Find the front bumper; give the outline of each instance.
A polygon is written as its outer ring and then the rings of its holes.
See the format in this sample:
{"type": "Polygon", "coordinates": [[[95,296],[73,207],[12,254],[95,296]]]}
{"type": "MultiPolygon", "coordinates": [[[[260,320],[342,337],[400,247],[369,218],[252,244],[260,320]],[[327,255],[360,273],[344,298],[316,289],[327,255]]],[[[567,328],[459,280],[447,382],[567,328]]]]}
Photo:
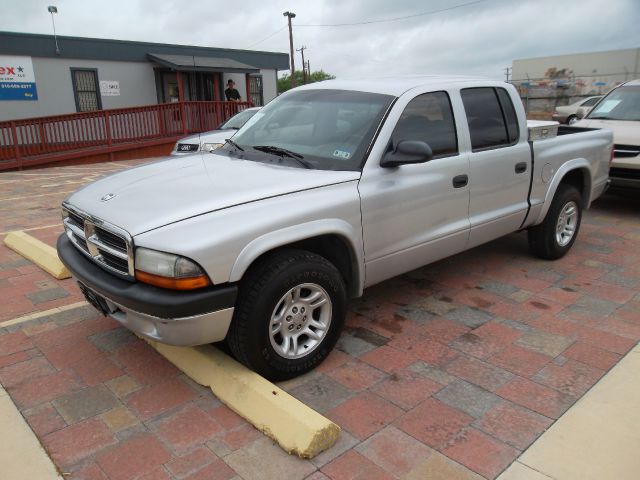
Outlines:
{"type": "Polygon", "coordinates": [[[615,190],[640,190],[640,169],[624,168],[620,168],[611,166],[609,175],[611,180],[611,188],[615,190]]]}
{"type": "Polygon", "coordinates": [[[102,269],[78,251],[65,234],[61,234],[57,242],[58,256],[76,280],[82,283],[87,289],[103,298],[106,302],[108,315],[141,336],[167,344],[185,346],[205,344],[223,340],[227,333],[233,314],[237,291],[237,285],[217,286],[191,291],[176,291],[159,288],[139,282],[132,282],[116,277],[102,269]]]}

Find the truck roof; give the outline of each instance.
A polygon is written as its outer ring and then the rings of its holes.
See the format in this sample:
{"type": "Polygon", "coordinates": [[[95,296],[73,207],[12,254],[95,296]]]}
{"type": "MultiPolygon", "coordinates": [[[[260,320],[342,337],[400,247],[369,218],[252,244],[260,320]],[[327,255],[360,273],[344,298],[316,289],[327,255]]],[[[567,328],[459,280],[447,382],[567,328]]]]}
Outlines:
{"type": "Polygon", "coordinates": [[[350,90],[399,96],[411,89],[418,87],[425,87],[446,88],[458,84],[465,84],[469,83],[478,84],[478,86],[500,84],[504,85],[504,82],[494,80],[487,78],[466,76],[446,75],[416,75],[412,76],[395,76],[368,78],[349,78],[332,80],[328,80],[299,87],[295,90],[302,89],[327,89],[350,90]]]}

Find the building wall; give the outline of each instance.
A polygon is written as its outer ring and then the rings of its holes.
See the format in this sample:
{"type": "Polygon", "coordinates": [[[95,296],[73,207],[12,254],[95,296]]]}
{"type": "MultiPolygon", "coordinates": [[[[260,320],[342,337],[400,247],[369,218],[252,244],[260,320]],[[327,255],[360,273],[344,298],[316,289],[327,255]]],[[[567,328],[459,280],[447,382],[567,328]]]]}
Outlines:
{"type": "Polygon", "coordinates": [[[264,103],[265,105],[272,100],[277,96],[277,70],[272,70],[262,69],[260,73],[261,73],[263,80],[263,89],[264,103]]]}
{"type": "Polygon", "coordinates": [[[640,77],[640,48],[619,50],[534,58],[514,60],[512,66],[512,82],[518,83],[530,80],[545,80],[560,79],[577,85],[582,94],[596,93],[604,93],[620,83],[640,77]],[[566,76],[551,77],[546,74],[553,68],[559,70],[566,69],[572,73],[566,76]]]}
{"type": "Polygon", "coordinates": [[[103,109],[147,105],[157,103],[155,80],[153,67],[152,63],[84,60],[72,59],[42,58],[32,58],[38,96],[38,100],[32,101],[0,101],[0,121],[34,117],[56,115],[76,112],[71,73],[71,68],[97,68],[98,80],[120,81],[120,96],[101,96],[103,109]]]}

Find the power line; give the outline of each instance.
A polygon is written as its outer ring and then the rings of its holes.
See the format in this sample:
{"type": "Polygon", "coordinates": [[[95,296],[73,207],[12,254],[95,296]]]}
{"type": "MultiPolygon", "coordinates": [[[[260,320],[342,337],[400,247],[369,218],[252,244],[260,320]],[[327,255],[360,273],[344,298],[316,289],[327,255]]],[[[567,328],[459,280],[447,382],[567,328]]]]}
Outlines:
{"type": "Polygon", "coordinates": [[[405,16],[386,19],[349,23],[329,24],[296,24],[296,27],[334,27],[351,26],[372,24],[393,22],[417,17],[431,15],[453,10],[485,2],[489,0],[478,0],[442,9],[424,12],[405,16]]]}
{"type": "Polygon", "coordinates": [[[244,48],[251,48],[271,38],[286,28],[287,28],[287,25],[285,25],[272,33],[266,37],[261,40],[250,45],[244,48]]]}

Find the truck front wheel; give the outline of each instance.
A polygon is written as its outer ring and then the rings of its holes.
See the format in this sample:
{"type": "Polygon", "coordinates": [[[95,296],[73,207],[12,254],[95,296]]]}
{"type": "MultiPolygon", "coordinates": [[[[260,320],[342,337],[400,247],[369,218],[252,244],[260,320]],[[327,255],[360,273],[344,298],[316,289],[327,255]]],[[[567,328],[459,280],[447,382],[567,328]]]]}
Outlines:
{"type": "Polygon", "coordinates": [[[346,290],[344,280],[336,267],[324,258],[311,252],[291,249],[278,252],[264,259],[250,269],[241,282],[240,292],[233,319],[227,338],[229,348],[237,359],[256,372],[273,381],[289,379],[311,370],[323,361],[333,348],[341,331],[346,309],[346,290]]]}
{"type": "Polygon", "coordinates": [[[558,188],[543,223],[528,230],[528,239],[531,252],[541,258],[551,260],[561,258],[569,251],[576,239],[580,227],[582,212],[582,199],[580,193],[573,185],[561,184],[558,188]]]}

